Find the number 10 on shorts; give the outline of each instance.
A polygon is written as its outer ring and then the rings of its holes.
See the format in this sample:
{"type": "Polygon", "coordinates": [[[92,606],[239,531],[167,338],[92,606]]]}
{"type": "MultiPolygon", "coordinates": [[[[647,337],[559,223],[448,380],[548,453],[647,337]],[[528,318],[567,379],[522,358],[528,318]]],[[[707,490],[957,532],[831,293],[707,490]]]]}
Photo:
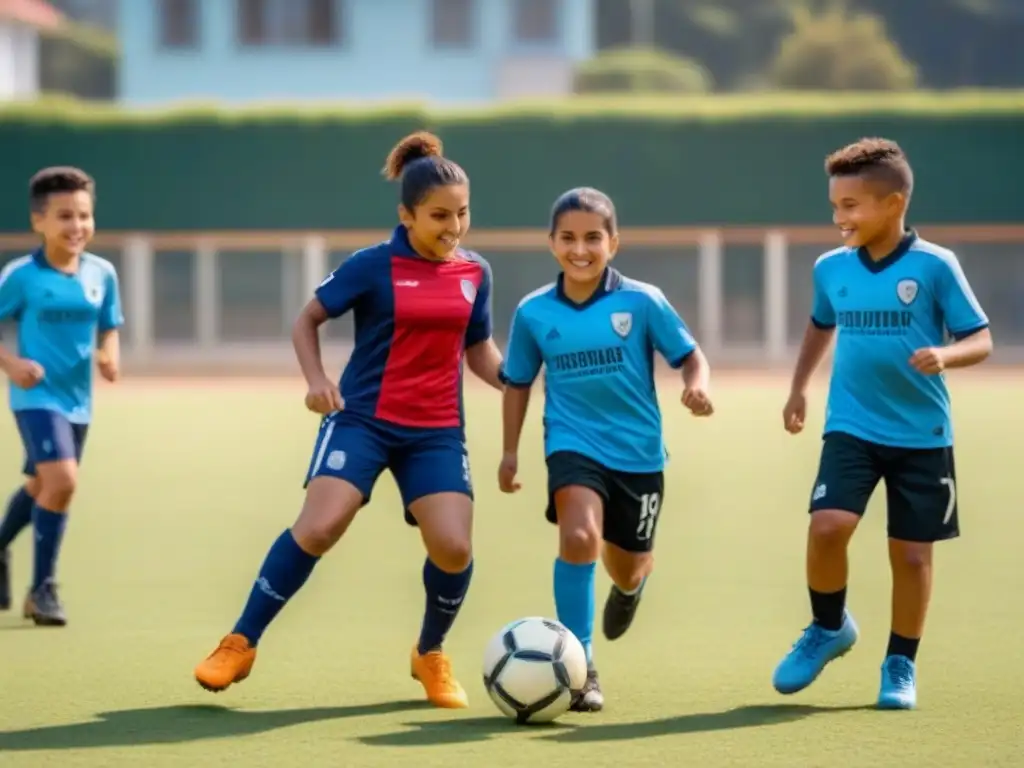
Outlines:
{"type": "Polygon", "coordinates": [[[643,541],[651,540],[657,521],[660,503],[660,497],[659,493],[655,492],[642,495],[640,500],[641,504],[640,513],[636,533],[638,540],[643,541]]]}

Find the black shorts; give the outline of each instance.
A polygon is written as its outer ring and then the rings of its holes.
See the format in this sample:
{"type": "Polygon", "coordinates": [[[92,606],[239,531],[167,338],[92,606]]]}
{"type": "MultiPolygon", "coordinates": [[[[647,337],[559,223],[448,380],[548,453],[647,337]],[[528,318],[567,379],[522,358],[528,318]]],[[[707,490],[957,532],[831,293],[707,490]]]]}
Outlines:
{"type": "Polygon", "coordinates": [[[893,539],[917,542],[932,542],[959,537],[955,467],[952,447],[929,449],[898,448],[871,443],[842,432],[832,432],[824,436],[819,469],[812,493],[810,511],[836,509],[863,515],[871,496],[880,480],[885,480],[888,518],[888,536],[893,539]]]}
{"type": "Polygon", "coordinates": [[[604,499],[603,539],[627,551],[642,553],[652,550],[664,493],[664,472],[642,473],[630,473],[612,470],[581,454],[561,450],[547,457],[549,500],[546,515],[549,522],[558,524],[554,498],[556,490],[573,485],[582,486],[593,490],[604,499]]]}

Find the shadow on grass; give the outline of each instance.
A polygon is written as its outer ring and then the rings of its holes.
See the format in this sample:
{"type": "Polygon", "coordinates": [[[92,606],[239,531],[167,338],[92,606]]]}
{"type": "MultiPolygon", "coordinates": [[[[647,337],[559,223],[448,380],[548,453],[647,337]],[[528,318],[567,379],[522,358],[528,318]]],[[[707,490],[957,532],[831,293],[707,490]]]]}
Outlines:
{"type": "Polygon", "coordinates": [[[421,700],[409,700],[340,707],[325,707],[263,711],[239,711],[215,705],[186,705],[106,712],[98,715],[95,721],[12,731],[0,731],[0,751],[28,751],[184,743],[210,739],[251,735],[300,724],[339,719],[388,714],[425,708],[427,703],[421,700]]]}
{"type": "Polygon", "coordinates": [[[518,726],[508,719],[499,717],[443,720],[404,724],[407,730],[359,738],[360,743],[375,746],[412,747],[480,741],[512,732],[531,732],[544,733],[541,739],[564,744],[635,740],[663,736],[769,726],[798,721],[808,716],[874,709],[870,706],[820,707],[786,704],[773,704],[741,707],[720,712],[690,714],[654,720],[622,723],[601,723],[601,715],[570,716],[552,724],[533,726],[518,726]]]}

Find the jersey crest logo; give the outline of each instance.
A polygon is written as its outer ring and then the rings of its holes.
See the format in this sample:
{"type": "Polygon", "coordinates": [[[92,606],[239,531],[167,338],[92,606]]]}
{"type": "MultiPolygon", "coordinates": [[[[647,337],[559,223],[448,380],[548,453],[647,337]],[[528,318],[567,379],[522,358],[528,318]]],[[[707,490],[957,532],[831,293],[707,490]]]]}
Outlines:
{"type": "Polygon", "coordinates": [[[477,294],[477,290],[473,282],[467,279],[461,279],[461,291],[468,303],[473,304],[475,301],[477,294]]]}
{"type": "Polygon", "coordinates": [[[631,313],[625,312],[620,312],[611,314],[611,321],[613,329],[619,336],[625,339],[629,334],[632,328],[633,317],[631,313]]]}
{"type": "Polygon", "coordinates": [[[92,304],[98,306],[102,303],[103,297],[103,288],[98,285],[90,285],[85,287],[85,295],[88,301],[92,304]]]}
{"type": "Polygon", "coordinates": [[[899,281],[896,287],[897,295],[900,301],[905,305],[909,305],[913,303],[918,294],[919,286],[916,280],[907,278],[899,281]]]}

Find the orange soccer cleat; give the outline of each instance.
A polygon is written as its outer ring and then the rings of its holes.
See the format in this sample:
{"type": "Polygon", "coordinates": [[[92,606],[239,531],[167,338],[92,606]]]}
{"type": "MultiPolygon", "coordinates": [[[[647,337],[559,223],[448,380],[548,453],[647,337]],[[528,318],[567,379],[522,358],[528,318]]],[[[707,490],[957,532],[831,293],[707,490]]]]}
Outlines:
{"type": "Polygon", "coordinates": [[[230,634],[222,639],[216,650],[200,663],[194,670],[195,680],[205,689],[212,692],[221,692],[234,683],[240,682],[247,678],[251,671],[256,655],[256,648],[250,645],[248,640],[240,634],[230,634]]]}
{"type": "Polygon", "coordinates": [[[461,684],[453,677],[449,657],[438,649],[421,655],[415,646],[412,651],[411,662],[412,677],[423,685],[428,700],[437,707],[455,709],[468,707],[468,696],[461,684]]]}

